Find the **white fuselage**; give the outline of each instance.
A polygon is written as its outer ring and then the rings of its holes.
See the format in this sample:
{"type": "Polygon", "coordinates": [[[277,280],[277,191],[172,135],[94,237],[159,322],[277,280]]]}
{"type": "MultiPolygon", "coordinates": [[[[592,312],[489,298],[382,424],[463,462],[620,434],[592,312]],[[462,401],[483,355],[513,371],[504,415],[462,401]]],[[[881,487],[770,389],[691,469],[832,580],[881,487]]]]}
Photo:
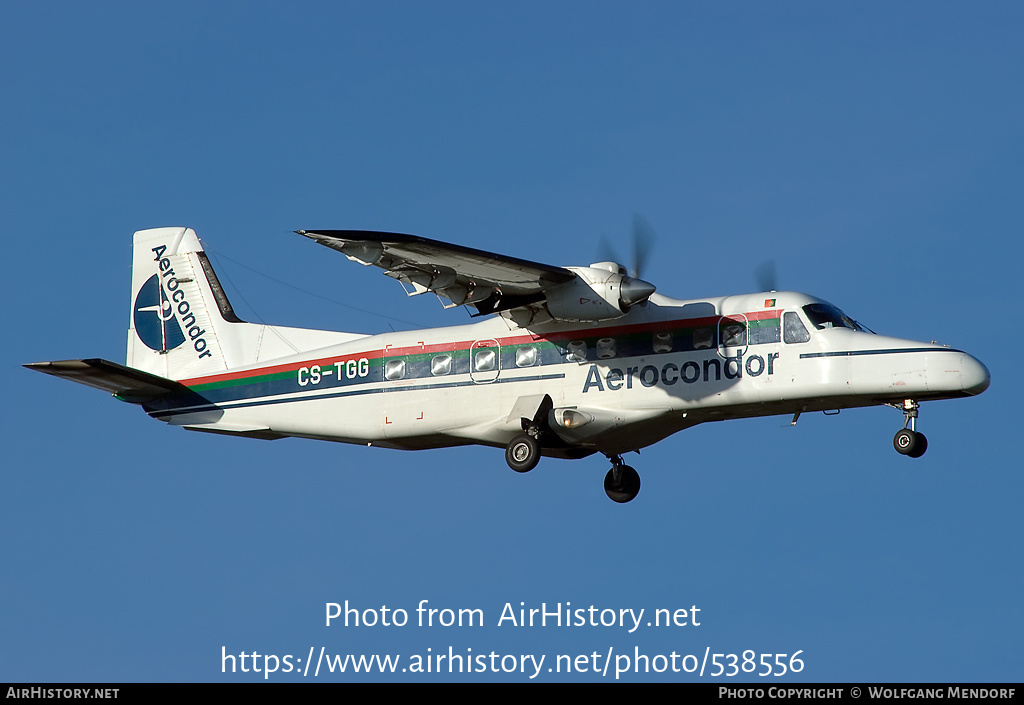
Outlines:
{"type": "Polygon", "coordinates": [[[579,456],[595,451],[616,454],[645,447],[679,430],[705,421],[957,397],[981,393],[988,385],[988,370],[969,354],[939,345],[885,337],[851,327],[813,322],[803,306],[825,303],[801,293],[774,292],[680,302],[656,295],[621,318],[596,324],[552,322],[521,327],[509,316],[493,316],[476,324],[362,337],[324,348],[183,381],[195,394],[164,399],[146,407],[151,416],[192,429],[269,438],[291,436],[410,449],[440,447],[473,443],[505,447],[546,395],[551,398],[548,426],[579,456]]]}

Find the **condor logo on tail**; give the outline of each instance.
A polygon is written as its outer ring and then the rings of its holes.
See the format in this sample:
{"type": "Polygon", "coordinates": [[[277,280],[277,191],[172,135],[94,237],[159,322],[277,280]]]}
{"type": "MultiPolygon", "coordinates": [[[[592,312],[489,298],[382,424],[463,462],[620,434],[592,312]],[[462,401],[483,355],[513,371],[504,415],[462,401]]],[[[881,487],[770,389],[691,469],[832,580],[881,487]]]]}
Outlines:
{"type": "Polygon", "coordinates": [[[137,334],[146,346],[155,351],[165,353],[178,347],[185,342],[185,336],[177,320],[171,303],[159,280],[158,275],[154,274],[141,287],[136,298],[134,308],[134,323],[137,334]]]}

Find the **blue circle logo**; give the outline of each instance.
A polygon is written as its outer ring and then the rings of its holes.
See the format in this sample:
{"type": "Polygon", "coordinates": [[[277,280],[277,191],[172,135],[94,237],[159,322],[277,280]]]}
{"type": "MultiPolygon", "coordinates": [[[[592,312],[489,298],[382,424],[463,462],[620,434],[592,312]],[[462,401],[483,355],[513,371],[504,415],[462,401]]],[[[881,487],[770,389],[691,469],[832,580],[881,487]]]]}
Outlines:
{"type": "Polygon", "coordinates": [[[140,289],[135,300],[133,317],[136,333],[146,346],[154,351],[165,352],[175,349],[185,342],[185,337],[175,315],[173,307],[160,282],[158,275],[154,274],[140,289]]]}

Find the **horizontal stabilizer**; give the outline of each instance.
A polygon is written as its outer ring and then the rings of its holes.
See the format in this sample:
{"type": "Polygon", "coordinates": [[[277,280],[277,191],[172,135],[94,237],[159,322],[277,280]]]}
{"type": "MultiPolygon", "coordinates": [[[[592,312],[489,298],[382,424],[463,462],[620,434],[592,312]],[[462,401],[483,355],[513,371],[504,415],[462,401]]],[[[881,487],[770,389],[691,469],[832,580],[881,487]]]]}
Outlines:
{"type": "Polygon", "coordinates": [[[178,382],[102,359],[71,360],[31,363],[23,366],[44,373],[63,378],[106,391],[126,402],[140,404],[145,403],[174,392],[187,392],[189,388],[178,382]]]}

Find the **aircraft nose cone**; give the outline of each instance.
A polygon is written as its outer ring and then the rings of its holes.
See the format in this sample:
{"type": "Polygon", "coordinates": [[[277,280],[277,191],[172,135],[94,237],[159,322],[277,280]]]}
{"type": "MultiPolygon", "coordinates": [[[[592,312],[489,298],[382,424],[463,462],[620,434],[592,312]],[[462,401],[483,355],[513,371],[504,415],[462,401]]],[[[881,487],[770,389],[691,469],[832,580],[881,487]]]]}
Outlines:
{"type": "Polygon", "coordinates": [[[646,300],[656,291],[656,287],[648,282],[640,279],[626,276],[622,278],[620,285],[620,300],[623,305],[628,307],[646,300]]]}
{"type": "Polygon", "coordinates": [[[988,370],[985,365],[975,358],[969,355],[964,355],[964,358],[961,371],[961,381],[963,390],[969,394],[974,395],[980,394],[987,389],[990,383],[990,375],[988,370]]]}

